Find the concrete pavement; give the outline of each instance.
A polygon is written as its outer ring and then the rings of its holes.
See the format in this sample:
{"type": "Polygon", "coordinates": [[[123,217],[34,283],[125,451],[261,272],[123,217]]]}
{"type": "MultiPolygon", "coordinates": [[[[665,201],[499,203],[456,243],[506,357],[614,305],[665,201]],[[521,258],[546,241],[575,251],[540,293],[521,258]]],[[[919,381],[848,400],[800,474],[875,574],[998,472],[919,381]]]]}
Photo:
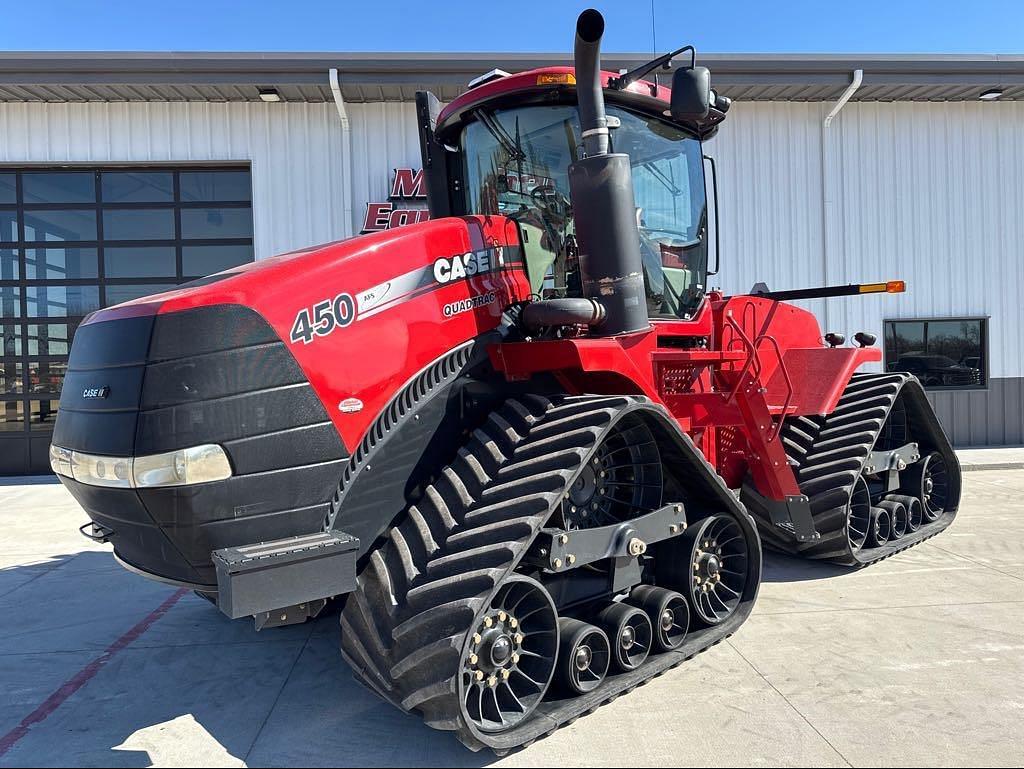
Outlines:
{"type": "Polygon", "coordinates": [[[307,625],[254,633],[249,622],[230,622],[203,600],[132,575],[115,564],[106,547],[92,545],[75,531],[86,518],[59,484],[0,485],[3,544],[0,554],[0,692],[0,765],[184,766],[343,765],[673,766],[678,765],[1020,765],[1024,754],[1024,470],[986,470],[965,474],[965,501],[957,521],[944,534],[894,558],[857,572],[768,555],[760,599],[750,619],[731,640],[526,749],[504,758],[464,751],[450,736],[428,729],[355,684],[336,651],[337,616],[327,616],[307,625]]]}

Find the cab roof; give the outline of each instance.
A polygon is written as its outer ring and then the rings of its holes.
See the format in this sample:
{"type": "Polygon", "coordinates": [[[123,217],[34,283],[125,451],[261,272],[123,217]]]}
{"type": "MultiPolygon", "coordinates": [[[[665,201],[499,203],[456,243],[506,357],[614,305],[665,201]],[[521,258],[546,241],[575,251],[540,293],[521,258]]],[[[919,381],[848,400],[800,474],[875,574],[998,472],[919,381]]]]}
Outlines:
{"type": "MultiPolygon", "coordinates": [[[[500,75],[468,90],[448,104],[440,113],[435,130],[439,135],[443,135],[465,120],[465,116],[475,109],[492,102],[508,103],[508,97],[523,96],[524,100],[549,93],[575,93],[575,68],[564,66],[554,66],[533,69],[509,75],[500,75]]],[[[601,71],[601,79],[607,103],[630,103],[645,111],[663,114],[669,106],[671,92],[669,88],[644,80],[637,80],[620,91],[608,85],[619,73],[601,71]]]]}

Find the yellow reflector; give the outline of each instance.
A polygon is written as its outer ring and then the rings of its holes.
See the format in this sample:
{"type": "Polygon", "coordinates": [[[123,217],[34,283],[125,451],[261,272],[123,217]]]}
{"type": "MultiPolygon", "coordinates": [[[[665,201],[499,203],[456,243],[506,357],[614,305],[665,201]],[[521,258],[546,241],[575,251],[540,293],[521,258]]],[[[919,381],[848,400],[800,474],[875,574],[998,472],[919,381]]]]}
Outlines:
{"type": "Polygon", "coordinates": [[[895,280],[893,281],[889,281],[886,285],[886,293],[901,293],[906,291],[906,283],[902,280],[895,280]]]}
{"type": "Polygon", "coordinates": [[[536,85],[576,85],[576,80],[574,74],[570,73],[546,73],[538,75],[536,85]]]}

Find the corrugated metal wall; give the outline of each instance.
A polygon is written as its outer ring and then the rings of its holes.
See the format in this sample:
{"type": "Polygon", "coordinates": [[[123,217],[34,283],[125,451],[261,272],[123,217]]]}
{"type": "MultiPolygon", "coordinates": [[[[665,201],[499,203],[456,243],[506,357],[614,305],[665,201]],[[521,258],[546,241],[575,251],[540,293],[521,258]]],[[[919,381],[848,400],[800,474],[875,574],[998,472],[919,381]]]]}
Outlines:
{"type": "Polygon", "coordinates": [[[855,297],[808,303],[827,329],[848,334],[865,329],[881,338],[884,319],[963,316],[989,316],[990,387],[985,391],[932,393],[931,400],[957,445],[1024,443],[1024,301],[1020,298],[1024,279],[1024,103],[955,103],[850,103],[833,123],[826,145],[827,190],[822,187],[822,121],[830,105],[790,103],[737,103],[720,133],[705,149],[719,161],[723,267],[718,283],[729,292],[748,290],[759,279],[776,289],[901,278],[908,282],[907,294],[855,297]],[[826,272],[823,256],[823,205],[831,199],[829,262],[826,272]]]}
{"type": "Polygon", "coordinates": [[[0,103],[0,163],[132,163],[246,161],[252,169],[255,252],[257,259],[312,244],[345,236],[342,173],[343,154],[340,123],[333,104],[195,103],[99,103],[77,104],[0,103]]]}
{"type": "MultiPolygon", "coordinates": [[[[808,302],[829,329],[851,334],[864,329],[881,337],[884,318],[989,315],[991,389],[984,392],[939,393],[932,399],[958,444],[1024,442],[1024,300],[1024,248],[1024,103],[850,103],[832,125],[826,151],[830,213],[830,258],[827,270],[823,258],[822,120],[830,105],[815,103],[737,103],[718,136],[705,147],[719,162],[722,227],[722,272],[713,282],[731,292],[747,290],[758,280],[776,289],[902,277],[909,282],[908,294],[808,302]]],[[[345,222],[344,153],[339,119],[332,104],[190,103],[30,104],[0,103],[0,163],[243,161],[252,163],[256,253],[260,257],[357,233],[368,203],[387,199],[394,167],[420,165],[412,104],[376,103],[349,105],[352,130],[352,222],[345,222]]]]}

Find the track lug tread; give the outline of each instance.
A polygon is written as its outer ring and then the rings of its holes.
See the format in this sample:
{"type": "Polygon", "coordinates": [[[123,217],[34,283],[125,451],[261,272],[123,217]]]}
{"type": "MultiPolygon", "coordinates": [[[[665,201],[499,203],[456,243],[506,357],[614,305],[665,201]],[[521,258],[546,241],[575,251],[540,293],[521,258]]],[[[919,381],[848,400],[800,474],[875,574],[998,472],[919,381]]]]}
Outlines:
{"type": "MultiPolygon", "coordinates": [[[[755,504],[748,505],[755,515],[764,543],[781,551],[853,566],[861,566],[893,554],[890,550],[871,559],[869,548],[855,553],[851,550],[846,533],[846,505],[851,492],[878,437],[905,384],[911,377],[904,374],[878,374],[860,373],[853,376],[833,412],[826,417],[792,417],[787,419],[780,434],[802,492],[807,495],[814,523],[820,539],[798,544],[788,532],[771,525],[766,512],[759,511],[755,504]]],[[[938,527],[935,532],[908,542],[905,547],[916,545],[942,530],[938,527]]]]}

